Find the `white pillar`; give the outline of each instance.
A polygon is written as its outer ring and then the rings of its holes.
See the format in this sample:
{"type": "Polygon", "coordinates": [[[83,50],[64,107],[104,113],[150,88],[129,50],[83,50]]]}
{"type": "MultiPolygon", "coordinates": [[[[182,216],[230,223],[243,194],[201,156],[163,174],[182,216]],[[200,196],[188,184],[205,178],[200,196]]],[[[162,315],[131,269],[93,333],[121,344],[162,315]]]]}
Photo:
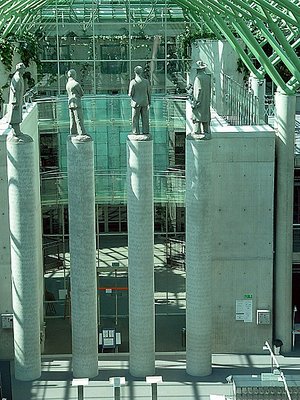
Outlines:
{"type": "Polygon", "coordinates": [[[265,79],[260,79],[255,76],[251,74],[249,78],[250,86],[253,91],[254,95],[257,97],[258,101],[259,124],[264,124],[268,121],[266,121],[265,110],[265,79]]]}
{"type": "Polygon", "coordinates": [[[188,135],[186,142],[186,365],[187,373],[193,376],[205,376],[211,374],[212,338],[211,304],[212,300],[211,285],[212,266],[211,257],[212,253],[211,244],[212,225],[211,206],[211,192],[212,180],[211,176],[212,140],[207,139],[202,135],[188,135]]]}
{"type": "Polygon", "coordinates": [[[277,92],[275,96],[276,117],[275,118],[276,144],[276,191],[275,242],[275,338],[283,341],[282,352],[291,351],[292,304],[292,278],[293,212],[294,165],[295,116],[296,102],[296,96],[277,92]]]}
{"type": "Polygon", "coordinates": [[[39,189],[36,185],[34,155],[35,146],[31,137],[23,134],[20,138],[10,135],[7,140],[7,162],[9,197],[9,209],[12,277],[12,293],[14,317],[13,322],[14,335],[15,373],[16,379],[27,381],[37,379],[41,376],[40,332],[40,286],[39,282],[41,237],[39,234],[40,212],[37,193],[39,189]]]}
{"type": "Polygon", "coordinates": [[[155,374],[155,334],[154,311],[154,226],[153,203],[153,142],[150,135],[129,135],[127,143],[127,156],[128,160],[127,171],[127,185],[128,241],[129,311],[129,334],[130,368],[131,376],[142,377],[155,374]]]}
{"type": "Polygon", "coordinates": [[[72,345],[73,375],[78,378],[91,378],[98,375],[98,352],[97,303],[96,268],[95,212],[94,154],[93,140],[89,135],[69,136],[67,144],[68,182],[69,226],[71,288],[72,345]]]}

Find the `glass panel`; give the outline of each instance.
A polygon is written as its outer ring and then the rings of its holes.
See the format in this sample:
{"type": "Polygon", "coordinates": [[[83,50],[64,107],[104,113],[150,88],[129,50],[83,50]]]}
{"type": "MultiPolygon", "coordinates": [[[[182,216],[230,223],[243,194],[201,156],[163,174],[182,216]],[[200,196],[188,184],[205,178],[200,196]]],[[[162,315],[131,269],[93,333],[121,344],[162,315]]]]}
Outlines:
{"type": "Polygon", "coordinates": [[[100,37],[96,38],[95,43],[95,55],[97,60],[103,61],[108,60],[106,61],[115,60],[126,60],[129,58],[128,49],[128,37],[124,36],[118,36],[117,41],[116,39],[112,40],[108,37],[100,37]]]}
{"type": "Polygon", "coordinates": [[[96,63],[96,94],[106,93],[113,94],[124,93],[124,94],[128,92],[129,78],[129,63],[125,61],[105,61],[96,63]]]}

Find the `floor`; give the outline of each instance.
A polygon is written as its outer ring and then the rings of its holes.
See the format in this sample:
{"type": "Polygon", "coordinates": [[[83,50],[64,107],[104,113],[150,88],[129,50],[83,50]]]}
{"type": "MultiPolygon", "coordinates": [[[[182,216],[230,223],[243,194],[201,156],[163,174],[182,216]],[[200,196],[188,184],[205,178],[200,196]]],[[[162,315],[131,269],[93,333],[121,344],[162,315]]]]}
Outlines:
{"type": "MultiPolygon", "coordinates": [[[[227,376],[259,374],[263,372],[270,372],[271,363],[269,355],[243,355],[221,354],[213,355],[212,375],[202,378],[194,378],[186,374],[185,367],[185,352],[176,353],[156,353],[156,375],[162,377],[162,383],[158,383],[157,398],[165,400],[187,399],[202,400],[219,400],[232,399],[233,393],[233,388],[226,380],[227,376]]],[[[41,378],[32,382],[16,382],[13,378],[13,400],[51,400],[58,399],[62,400],[77,399],[77,388],[72,386],[71,357],[55,355],[57,356],[43,356],[42,368],[43,370],[41,378]]],[[[84,388],[84,399],[114,399],[113,387],[108,380],[112,377],[125,377],[125,385],[121,387],[121,395],[120,399],[141,400],[151,399],[151,386],[142,379],[136,379],[129,374],[128,365],[128,354],[99,354],[99,375],[89,381],[89,385],[84,388]]],[[[277,359],[285,375],[297,375],[300,383],[300,358],[293,356],[278,356],[277,359]]]]}

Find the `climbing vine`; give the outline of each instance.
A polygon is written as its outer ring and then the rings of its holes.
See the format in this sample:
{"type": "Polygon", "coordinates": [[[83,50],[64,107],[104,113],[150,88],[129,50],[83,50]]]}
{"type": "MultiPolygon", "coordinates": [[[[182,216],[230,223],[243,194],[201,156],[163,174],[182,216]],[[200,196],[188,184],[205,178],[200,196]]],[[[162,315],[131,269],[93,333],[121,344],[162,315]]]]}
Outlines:
{"type": "Polygon", "coordinates": [[[185,31],[181,34],[177,36],[176,41],[176,46],[179,59],[180,58],[183,60],[187,71],[190,63],[189,61],[191,56],[191,45],[194,41],[202,39],[217,39],[216,35],[211,31],[204,25],[197,30],[192,26],[186,23],[185,31]]]}
{"type": "Polygon", "coordinates": [[[13,57],[15,52],[19,53],[21,60],[27,68],[31,62],[35,62],[39,70],[41,65],[40,58],[40,50],[36,36],[30,32],[21,34],[12,34],[6,37],[0,39],[0,60],[4,66],[6,71],[11,71],[12,69],[13,57]]]}
{"type": "Polygon", "coordinates": [[[11,71],[12,67],[13,57],[15,49],[15,45],[14,44],[10,39],[11,38],[1,38],[0,41],[0,60],[1,62],[4,66],[6,71],[11,71]]]}

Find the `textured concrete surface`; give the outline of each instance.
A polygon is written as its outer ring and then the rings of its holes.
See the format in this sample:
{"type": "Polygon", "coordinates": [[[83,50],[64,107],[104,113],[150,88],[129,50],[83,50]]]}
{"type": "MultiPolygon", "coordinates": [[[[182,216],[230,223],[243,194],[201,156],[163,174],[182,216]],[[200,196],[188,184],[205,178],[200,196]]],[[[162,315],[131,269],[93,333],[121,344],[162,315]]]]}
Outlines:
{"type": "Polygon", "coordinates": [[[34,168],[34,143],[31,137],[24,134],[20,139],[10,135],[7,141],[7,168],[9,203],[9,217],[11,250],[12,294],[14,317],[13,321],[14,339],[15,373],[18,380],[30,380],[38,378],[41,372],[40,343],[40,280],[38,274],[40,267],[40,257],[41,237],[38,229],[40,213],[36,192],[38,188],[36,184],[34,168]]]}
{"type": "Polygon", "coordinates": [[[69,210],[70,255],[71,275],[71,306],[73,369],[74,377],[89,378],[96,376],[98,372],[97,360],[98,342],[97,313],[96,268],[95,207],[94,164],[94,151],[92,138],[85,136],[80,136],[70,136],[67,143],[68,159],[68,188],[69,210]]]}
{"type": "MultiPolygon", "coordinates": [[[[12,313],[13,311],[12,307],[11,278],[10,240],[9,221],[8,209],[9,211],[8,194],[7,167],[6,156],[6,135],[1,134],[0,137],[0,227],[1,225],[0,234],[0,265],[1,270],[0,291],[1,295],[0,308],[0,313],[12,313]]],[[[3,329],[0,325],[0,359],[8,359],[13,357],[13,333],[12,329],[3,329]]]]}
{"type": "Polygon", "coordinates": [[[200,135],[187,136],[186,145],[186,342],[187,372],[194,376],[205,376],[211,374],[212,334],[212,251],[212,223],[213,219],[211,214],[212,174],[212,152],[213,140],[199,139],[200,135]]]}
{"type": "Polygon", "coordinates": [[[214,146],[212,151],[213,177],[212,213],[213,217],[213,273],[212,288],[213,352],[254,353],[261,353],[264,340],[272,341],[272,324],[274,314],[273,303],[273,267],[274,247],[273,243],[274,217],[274,193],[275,139],[274,130],[266,125],[246,127],[212,127],[212,139],[214,146]],[[256,315],[258,309],[270,310],[272,323],[258,325],[256,315]],[[244,306],[249,306],[249,310],[245,312],[244,306]],[[237,309],[237,304],[244,308],[237,309]]]}
{"type": "Polygon", "coordinates": [[[127,143],[128,164],[127,168],[127,203],[128,225],[128,277],[129,299],[129,338],[130,360],[130,370],[133,375],[139,377],[154,374],[155,335],[154,320],[154,248],[153,183],[153,142],[149,135],[129,135],[127,143]]]}
{"type": "MultiPolygon", "coordinates": [[[[13,313],[12,302],[12,293],[11,276],[9,232],[8,201],[7,159],[6,139],[8,134],[11,132],[5,118],[0,120],[0,228],[0,267],[1,271],[0,290],[1,297],[0,306],[0,313],[13,313]]],[[[31,103],[23,112],[23,120],[21,124],[21,130],[25,133],[29,133],[34,140],[35,151],[34,152],[34,172],[36,183],[35,193],[37,197],[37,202],[40,203],[40,194],[39,190],[40,182],[39,167],[40,163],[39,158],[39,150],[38,129],[37,120],[38,116],[36,103],[31,103]]],[[[2,329],[0,324],[0,359],[9,359],[13,357],[13,333],[12,329],[2,329]]],[[[40,256],[39,268],[40,292],[40,303],[41,328],[43,324],[42,318],[43,314],[43,294],[42,290],[43,286],[43,276],[42,272],[43,264],[41,240],[38,249],[40,256]]],[[[41,238],[41,218],[39,218],[39,224],[38,228],[40,233],[38,237],[41,238]]],[[[40,214],[40,210],[36,211],[40,214]]]]}

